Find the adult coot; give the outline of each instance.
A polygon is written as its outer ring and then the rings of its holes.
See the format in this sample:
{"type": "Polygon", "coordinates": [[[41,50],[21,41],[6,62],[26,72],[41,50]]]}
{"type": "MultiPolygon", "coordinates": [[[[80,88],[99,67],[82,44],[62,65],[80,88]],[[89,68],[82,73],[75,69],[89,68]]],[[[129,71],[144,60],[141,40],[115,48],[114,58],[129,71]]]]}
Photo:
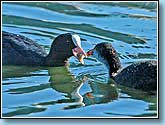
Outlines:
{"type": "Polygon", "coordinates": [[[72,56],[75,56],[82,64],[84,59],[80,58],[86,56],[86,54],[81,47],[81,42],[80,38],[77,34],[65,33],[67,34],[62,34],[56,37],[52,43],[49,54],[47,56],[47,54],[43,47],[42,47],[38,44],[30,39],[25,37],[24,36],[6,32],[3,31],[2,34],[2,64],[5,65],[22,65],[41,66],[62,66],[66,63],[68,58],[72,56]]]}
{"type": "Polygon", "coordinates": [[[105,42],[97,44],[93,49],[92,49],[87,52],[87,56],[91,56],[92,55],[96,58],[101,62],[105,64],[105,65],[109,70],[109,76],[115,80],[117,84],[120,84],[129,87],[142,90],[147,91],[157,90],[157,61],[153,60],[143,61],[134,63],[119,71],[119,70],[121,67],[120,61],[117,53],[110,43],[105,42]]]}

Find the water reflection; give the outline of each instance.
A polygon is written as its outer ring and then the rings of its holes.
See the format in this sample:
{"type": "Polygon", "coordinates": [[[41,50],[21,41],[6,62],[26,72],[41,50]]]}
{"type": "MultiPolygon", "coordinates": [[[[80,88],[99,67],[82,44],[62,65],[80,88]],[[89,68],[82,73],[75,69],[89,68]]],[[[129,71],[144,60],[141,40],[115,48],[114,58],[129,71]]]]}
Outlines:
{"type": "Polygon", "coordinates": [[[54,70],[54,68],[50,68],[48,71],[50,76],[50,81],[49,79],[50,85],[54,90],[60,92],[61,94],[62,92],[65,97],[65,99],[63,99],[51,102],[51,104],[62,103],[76,103],[68,107],[66,107],[63,109],[67,108],[66,109],[70,107],[70,108],[74,108],[84,106],[83,101],[83,99],[79,92],[80,89],[83,84],[83,81],[85,80],[80,81],[76,81],[72,75],[71,75],[66,67],[61,67],[61,70],[54,70]]]}
{"type": "Polygon", "coordinates": [[[112,101],[117,99],[119,94],[118,90],[116,86],[116,83],[112,80],[110,80],[107,84],[103,83],[96,83],[94,82],[90,83],[91,91],[86,93],[83,95],[84,101],[84,102],[86,106],[91,105],[97,104],[108,103],[112,101]]]}
{"type": "MultiPolygon", "coordinates": [[[[75,108],[82,106],[86,106],[96,104],[106,103],[118,98],[118,93],[117,89],[113,80],[109,81],[109,84],[101,83],[90,82],[86,76],[82,76],[82,80],[78,81],[68,82],[64,84],[65,83],[56,83],[56,81],[51,81],[51,84],[52,88],[59,92],[66,93],[67,100],[63,100],[63,101],[71,103],[75,103],[77,104],[69,105],[66,107],[64,107],[64,109],[68,109],[75,108]],[[90,86],[91,91],[87,91],[82,95],[81,96],[80,91],[81,87],[85,84],[88,84],[89,88],[90,86]]],[[[52,78],[52,75],[51,76],[52,78]]]]}
{"type": "Polygon", "coordinates": [[[67,104],[69,104],[62,108],[64,109],[68,109],[79,108],[83,106],[85,106],[97,104],[108,103],[118,98],[118,90],[116,86],[116,84],[113,80],[109,80],[109,82],[105,84],[106,83],[96,83],[92,81],[91,81],[85,76],[81,76],[81,78],[78,78],[80,79],[75,81],[75,80],[71,74],[66,70],[68,69],[61,68],[64,70],[59,70],[57,71],[52,68],[48,70],[49,72],[50,78],[49,83],[50,81],[50,86],[56,91],[60,92],[61,94],[62,92],[65,97],[65,99],[62,99],[54,101],[44,102],[36,104],[34,105],[38,105],[42,106],[47,105],[52,105],[65,103],[67,104]],[[80,94],[80,91],[83,86],[88,86],[89,88],[85,90],[83,94],[80,94]],[[59,75],[60,74],[60,77],[63,77],[63,79],[58,81],[59,75]],[[64,75],[63,74],[59,73],[63,71],[64,75]],[[64,73],[64,71],[65,71],[67,72],[64,73]],[[69,74],[67,75],[64,74],[69,74]]]}

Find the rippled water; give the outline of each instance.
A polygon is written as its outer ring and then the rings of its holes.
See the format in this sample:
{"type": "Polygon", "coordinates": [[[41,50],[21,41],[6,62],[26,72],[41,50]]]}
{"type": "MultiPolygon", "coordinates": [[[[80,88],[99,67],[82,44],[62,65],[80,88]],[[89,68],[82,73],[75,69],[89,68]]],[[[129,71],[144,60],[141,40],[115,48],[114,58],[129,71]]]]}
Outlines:
{"type": "MultiPolygon", "coordinates": [[[[3,66],[2,93],[2,111],[3,117],[148,117],[157,117],[157,99],[156,95],[152,96],[147,93],[120,86],[115,86],[113,81],[108,79],[108,72],[104,65],[93,58],[85,59],[85,65],[81,65],[73,56],[69,60],[69,67],[38,67],[16,66],[3,66]]],[[[86,52],[98,43],[103,42],[110,42],[115,47],[119,54],[123,67],[129,64],[140,60],[157,59],[157,3],[145,3],[143,2],[139,3],[135,2],[131,3],[115,3],[111,2],[105,3],[83,3],[75,2],[70,3],[40,2],[16,2],[18,3],[3,2],[2,7],[2,25],[3,31],[6,31],[23,35],[35,41],[46,48],[48,53],[52,41],[57,35],[68,32],[75,32],[81,36],[82,46],[86,52]]]]}

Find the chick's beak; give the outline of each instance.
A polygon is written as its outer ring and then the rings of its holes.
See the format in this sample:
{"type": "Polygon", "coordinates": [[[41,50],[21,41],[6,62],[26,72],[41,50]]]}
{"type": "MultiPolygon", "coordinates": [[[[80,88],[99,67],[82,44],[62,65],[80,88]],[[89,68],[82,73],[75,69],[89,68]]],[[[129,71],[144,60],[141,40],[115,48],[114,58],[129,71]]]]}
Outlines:
{"type": "Polygon", "coordinates": [[[93,50],[95,49],[92,49],[90,50],[86,53],[87,57],[90,56],[94,55],[93,54],[93,50]]]}
{"type": "Polygon", "coordinates": [[[85,52],[81,47],[77,46],[76,48],[72,49],[73,55],[79,60],[81,64],[84,64],[84,60],[83,59],[88,56],[86,54],[85,52]]]}

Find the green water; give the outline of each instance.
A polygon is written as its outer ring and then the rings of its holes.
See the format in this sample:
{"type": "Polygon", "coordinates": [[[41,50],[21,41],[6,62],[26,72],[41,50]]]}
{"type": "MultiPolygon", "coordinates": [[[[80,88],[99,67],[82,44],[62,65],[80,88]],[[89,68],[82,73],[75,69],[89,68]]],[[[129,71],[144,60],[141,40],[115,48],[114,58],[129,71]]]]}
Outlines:
{"type": "MultiPolygon", "coordinates": [[[[69,60],[69,67],[38,67],[16,66],[2,66],[2,113],[3,117],[29,117],[27,118],[36,117],[108,117],[157,117],[157,95],[151,95],[148,93],[135,90],[121,86],[116,86],[113,80],[108,78],[108,72],[104,65],[93,58],[85,59],[85,65],[81,65],[73,56],[69,60]]],[[[35,41],[46,48],[47,53],[53,40],[57,35],[68,32],[74,32],[80,35],[82,42],[82,46],[86,52],[97,44],[101,42],[110,42],[115,47],[119,54],[123,67],[136,61],[152,59],[157,59],[157,3],[134,2],[126,3],[127,2],[117,3],[110,2],[106,3],[88,3],[50,2],[3,2],[2,7],[2,30],[23,35],[35,41]]]]}

